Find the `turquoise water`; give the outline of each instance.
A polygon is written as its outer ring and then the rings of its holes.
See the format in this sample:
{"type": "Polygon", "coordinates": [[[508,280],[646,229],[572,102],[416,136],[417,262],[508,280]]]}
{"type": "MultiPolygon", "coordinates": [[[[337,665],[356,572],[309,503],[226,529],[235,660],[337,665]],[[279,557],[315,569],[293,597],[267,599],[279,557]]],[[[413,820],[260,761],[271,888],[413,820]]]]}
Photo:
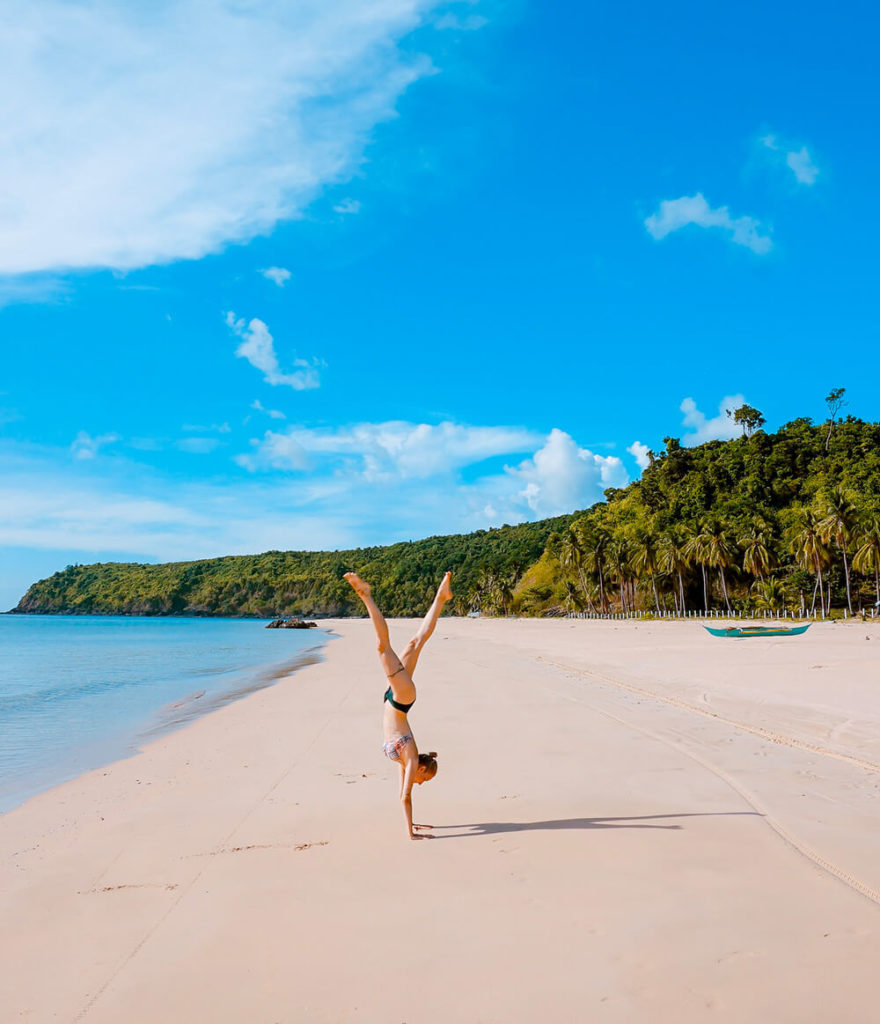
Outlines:
{"type": "Polygon", "coordinates": [[[133,753],[145,741],[272,682],[303,665],[317,661],[329,635],[323,630],[267,630],[263,620],[0,615],[0,812],[10,809],[34,794],[91,769],[133,753]]]}

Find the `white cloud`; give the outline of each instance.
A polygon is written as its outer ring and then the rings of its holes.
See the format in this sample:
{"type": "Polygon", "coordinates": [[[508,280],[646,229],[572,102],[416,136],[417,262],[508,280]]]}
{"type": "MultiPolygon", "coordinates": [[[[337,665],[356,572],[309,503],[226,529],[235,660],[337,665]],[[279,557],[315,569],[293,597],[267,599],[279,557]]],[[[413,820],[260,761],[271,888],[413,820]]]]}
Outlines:
{"type": "Polygon", "coordinates": [[[350,214],[355,214],[360,211],[362,205],[360,201],[350,198],[346,198],[339,203],[333,206],[333,210],[338,213],[345,215],[350,214]]]}
{"type": "Polygon", "coordinates": [[[192,437],[180,439],[176,443],[176,447],[181,451],[192,454],[208,454],[214,451],[221,443],[218,439],[207,437],[192,437]]]}
{"type": "Polygon", "coordinates": [[[648,217],[644,222],[647,229],[654,238],[660,240],[670,233],[692,224],[705,228],[717,228],[725,232],[733,243],[746,247],[759,254],[769,252],[772,247],[772,240],[759,232],[760,222],[753,217],[747,216],[732,218],[727,207],[711,208],[701,192],[691,196],[686,196],[673,200],[661,200],[658,212],[648,217]]]}
{"type": "Polygon", "coordinates": [[[216,432],[222,434],[226,434],[231,432],[231,428],[227,422],[219,424],[211,424],[210,426],[195,424],[183,424],[182,429],[188,432],[203,433],[216,432]]]}
{"type": "MultiPolygon", "coordinates": [[[[573,511],[601,499],[604,487],[625,485],[628,477],[618,458],[597,456],[577,445],[569,435],[557,429],[545,436],[518,428],[441,425],[422,430],[415,424],[370,424],[344,431],[302,431],[314,448],[308,451],[293,435],[271,432],[256,442],[249,457],[262,460],[261,469],[272,460],[285,472],[232,479],[219,477],[195,483],[124,457],[73,462],[67,449],[46,449],[0,440],[0,546],[59,552],[59,570],[68,561],[178,560],[270,550],[332,550],[454,533],[573,511]],[[483,460],[504,450],[512,456],[524,450],[534,453],[514,465],[490,470],[483,460]],[[473,477],[473,467],[482,466],[486,475],[473,477]],[[300,467],[294,479],[289,470],[300,467]]],[[[34,556],[33,565],[45,566],[46,555],[34,556]]]]}
{"type": "Polygon", "coordinates": [[[793,172],[798,182],[803,184],[814,185],[820,171],[813,162],[805,145],[800,150],[788,152],[786,156],[786,163],[793,172]]]}
{"type": "Polygon", "coordinates": [[[281,410],[269,409],[263,406],[259,399],[255,399],[251,404],[251,408],[257,411],[262,412],[269,416],[272,419],[286,419],[286,416],[281,410]]]}
{"type": "Polygon", "coordinates": [[[310,464],[307,451],[292,435],[266,431],[262,440],[252,439],[250,443],[254,451],[249,454],[242,454],[235,456],[235,461],[241,466],[253,472],[261,469],[306,470],[310,464]]]}
{"type": "Polygon", "coordinates": [[[162,530],[180,526],[201,527],[207,524],[201,517],[172,502],[154,500],[122,491],[113,494],[101,489],[101,499],[96,501],[96,491],[87,485],[68,487],[54,494],[34,490],[27,494],[6,486],[0,493],[11,515],[0,529],[0,543],[41,547],[66,546],[96,548],[142,547],[142,542],[133,544],[129,531],[133,526],[140,530],[162,530]]]}
{"type": "Polygon", "coordinates": [[[241,457],[240,462],[249,469],[280,468],[302,469],[320,459],[347,458],[355,471],[367,480],[422,479],[450,472],[492,457],[530,450],[539,440],[541,435],[520,428],[508,427],[477,427],[446,422],[435,425],[391,421],[380,423],[364,423],[345,428],[320,430],[292,427],[283,435],[268,431],[262,440],[253,440],[254,453],[241,457]]]}
{"type": "Polygon", "coordinates": [[[568,434],[555,428],[546,436],[516,427],[476,427],[448,422],[432,425],[394,421],[376,424],[367,423],[336,430],[310,430],[292,427],[282,434],[267,430],[263,438],[251,440],[252,451],[235,457],[239,464],[252,472],[278,470],[312,474],[309,479],[340,479],[353,499],[359,489],[382,488],[382,506],[402,501],[401,491],[408,493],[401,509],[419,507],[426,521],[433,521],[445,505],[461,520],[455,526],[466,529],[565,513],[602,499],[605,488],[625,486],[630,477],[617,456],[600,456],[578,446],[568,434]],[[535,453],[519,463],[465,483],[457,474],[489,458],[531,450],[535,453]]]}
{"type": "Polygon", "coordinates": [[[261,275],[276,284],[279,287],[284,287],[285,283],[290,279],[291,273],[288,269],[274,266],[260,270],[261,275]]]}
{"type": "Polygon", "coordinates": [[[486,17],[479,15],[470,15],[463,18],[451,13],[445,13],[434,23],[434,27],[439,30],[445,30],[474,31],[483,27],[489,22],[486,17]]]}
{"type": "Polygon", "coordinates": [[[393,117],[398,98],[413,81],[433,71],[429,59],[407,53],[396,44],[436,6],[435,0],[329,0],[289,3],[266,0],[167,0],[158,4],[109,3],[104,0],[16,0],[7,14],[7,30],[0,35],[0,92],[6,99],[0,121],[4,141],[0,153],[0,274],[100,266],[128,269],[172,260],[197,258],[271,230],[279,221],[299,216],[324,185],[345,180],[358,170],[375,124],[393,117]]]}
{"type": "Polygon", "coordinates": [[[760,138],[760,142],[765,148],[780,154],[774,161],[781,160],[781,154],[785,151],[785,162],[800,184],[813,185],[820,173],[805,144],[796,149],[797,143],[779,139],[776,135],[770,134],[760,138]]]}
{"type": "Polygon", "coordinates": [[[625,450],[633,456],[641,470],[646,469],[650,464],[650,459],[649,455],[650,449],[642,443],[636,440],[625,450]]]}
{"type": "MultiPolygon", "coordinates": [[[[9,305],[28,303],[50,303],[62,300],[70,291],[70,284],[57,277],[40,274],[27,274],[23,275],[0,276],[0,310],[9,305]]],[[[2,241],[2,205],[0,202],[0,241],[2,241]]],[[[0,267],[4,256],[0,253],[0,267]]],[[[2,114],[0,114],[0,124],[2,124],[2,114]]],[[[0,151],[0,161],[2,161],[2,151],[0,151]]],[[[0,268],[0,275],[4,272],[0,268]]]]}
{"type": "Polygon", "coordinates": [[[162,475],[149,466],[120,458],[71,464],[66,451],[0,441],[0,504],[5,514],[0,518],[0,546],[84,552],[86,560],[101,560],[102,553],[125,552],[127,556],[177,560],[282,547],[311,548],[343,546],[353,541],[357,515],[346,518],[347,506],[341,502],[343,514],[325,504],[333,491],[323,483],[267,486],[248,481],[195,483],[162,475]]]}
{"type": "Polygon", "coordinates": [[[236,350],[236,355],[247,360],[250,364],[262,372],[266,383],[274,386],[281,385],[289,386],[298,391],[320,387],[319,377],[315,365],[301,359],[294,359],[294,365],[301,368],[289,373],[282,373],[274,347],[274,340],[265,323],[256,317],[247,323],[232,312],[227,312],[225,319],[227,326],[242,340],[236,350]]]}
{"type": "Polygon", "coordinates": [[[95,458],[102,446],[114,443],[121,439],[119,435],[112,433],[93,437],[84,431],[80,431],[70,446],[70,450],[76,460],[90,460],[95,458]]]}
{"type": "Polygon", "coordinates": [[[746,403],[743,395],[737,394],[724,397],[719,404],[717,416],[709,419],[699,410],[693,398],[687,397],[681,402],[680,409],[684,414],[682,424],[693,432],[683,436],[683,445],[692,447],[711,440],[727,440],[741,435],[741,428],[727,413],[727,409],[734,410],[746,403]]]}
{"type": "Polygon", "coordinates": [[[519,495],[537,517],[545,517],[563,514],[588,505],[602,498],[603,492],[607,487],[622,487],[628,483],[628,475],[620,459],[615,456],[600,456],[578,446],[569,434],[554,427],[541,448],[517,467],[508,470],[512,477],[526,484],[519,495]]]}

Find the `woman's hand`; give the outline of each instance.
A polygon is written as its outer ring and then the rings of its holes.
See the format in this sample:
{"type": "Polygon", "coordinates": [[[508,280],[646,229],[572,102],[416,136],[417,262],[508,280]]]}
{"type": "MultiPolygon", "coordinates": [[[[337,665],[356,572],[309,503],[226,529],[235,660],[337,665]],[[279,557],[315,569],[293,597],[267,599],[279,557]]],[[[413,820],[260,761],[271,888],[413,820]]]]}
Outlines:
{"type": "Polygon", "coordinates": [[[415,830],[429,830],[433,828],[433,825],[423,824],[416,824],[414,823],[412,827],[415,830]]]}

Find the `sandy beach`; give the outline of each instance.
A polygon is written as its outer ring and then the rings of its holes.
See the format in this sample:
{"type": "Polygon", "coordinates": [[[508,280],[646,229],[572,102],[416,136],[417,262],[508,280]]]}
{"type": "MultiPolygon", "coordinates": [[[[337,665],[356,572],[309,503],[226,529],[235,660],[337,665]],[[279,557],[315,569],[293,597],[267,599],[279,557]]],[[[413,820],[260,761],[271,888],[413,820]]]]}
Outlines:
{"type": "MultiPolygon", "coordinates": [[[[363,1022],[367,1024],[503,1024],[549,1020],[616,1022],[874,1022],[880,942],[880,623],[817,624],[801,637],[734,641],[712,638],[696,623],[446,619],[442,619],[418,666],[419,699],[410,717],[420,748],[439,750],[440,774],[414,793],[415,819],[434,825],[434,841],[408,842],[396,793],[396,768],[381,753],[382,676],[367,620],[335,621],[325,660],[150,744],[141,753],[47,792],[0,818],[0,960],[0,1020],[14,1022],[363,1022]]],[[[391,638],[402,647],[416,624],[395,620],[391,638]]]]}

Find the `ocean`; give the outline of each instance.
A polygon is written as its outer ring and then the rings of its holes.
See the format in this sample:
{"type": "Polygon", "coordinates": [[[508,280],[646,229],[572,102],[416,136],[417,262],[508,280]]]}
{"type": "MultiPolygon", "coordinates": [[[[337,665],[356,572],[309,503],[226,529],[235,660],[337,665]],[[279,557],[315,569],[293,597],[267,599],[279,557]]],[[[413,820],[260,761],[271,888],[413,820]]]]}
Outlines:
{"type": "Polygon", "coordinates": [[[134,753],[143,743],[318,660],[330,634],[323,630],[265,630],[266,620],[78,616],[0,615],[0,814],[34,795],[86,771],[134,753]]]}

